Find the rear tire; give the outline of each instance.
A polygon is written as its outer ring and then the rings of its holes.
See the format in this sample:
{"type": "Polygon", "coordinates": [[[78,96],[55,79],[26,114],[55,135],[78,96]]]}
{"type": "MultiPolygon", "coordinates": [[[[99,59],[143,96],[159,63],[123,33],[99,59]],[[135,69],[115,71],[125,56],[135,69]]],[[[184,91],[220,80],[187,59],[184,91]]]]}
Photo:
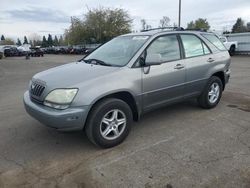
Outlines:
{"type": "Polygon", "coordinates": [[[220,78],[216,76],[212,76],[208,81],[208,82],[206,86],[201,94],[198,98],[198,102],[201,107],[206,109],[210,109],[216,107],[220,100],[222,94],[223,86],[222,82],[220,78]]]}
{"type": "Polygon", "coordinates": [[[96,104],[91,111],[88,118],[86,123],[85,130],[87,136],[92,143],[103,148],[108,148],[113,147],[119,144],[126,138],[129,133],[130,129],[133,119],[132,111],[127,103],[119,99],[112,98],[108,98],[101,101],[96,104]]]}

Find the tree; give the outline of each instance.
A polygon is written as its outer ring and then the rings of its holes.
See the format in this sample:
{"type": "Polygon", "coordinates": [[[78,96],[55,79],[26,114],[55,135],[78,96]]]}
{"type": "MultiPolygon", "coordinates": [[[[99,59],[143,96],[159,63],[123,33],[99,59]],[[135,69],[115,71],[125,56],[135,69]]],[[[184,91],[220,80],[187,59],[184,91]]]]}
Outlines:
{"type": "Polygon", "coordinates": [[[48,46],[47,41],[45,36],[43,36],[42,42],[41,46],[43,47],[47,47],[48,46]]]}
{"type": "Polygon", "coordinates": [[[53,42],[52,35],[50,34],[48,34],[48,38],[47,43],[48,46],[53,46],[53,42]]]}
{"type": "Polygon", "coordinates": [[[29,43],[31,46],[35,46],[34,41],[30,40],[29,39],[29,43]]]}
{"type": "Polygon", "coordinates": [[[141,19],[142,29],[141,31],[147,30],[152,28],[152,26],[148,24],[147,23],[145,19],[141,19]]]}
{"type": "Polygon", "coordinates": [[[34,46],[41,46],[41,42],[42,44],[41,40],[41,36],[36,33],[31,33],[33,34],[30,34],[28,38],[30,39],[30,44],[34,46]]]}
{"type": "Polygon", "coordinates": [[[196,26],[195,25],[194,21],[192,21],[187,24],[187,29],[195,29],[196,26]]]}
{"type": "Polygon", "coordinates": [[[87,12],[82,19],[77,18],[75,17],[71,17],[71,23],[70,27],[64,32],[65,40],[71,44],[75,44],[96,43],[102,43],[107,41],[119,35],[127,33],[131,31],[131,25],[132,21],[129,16],[127,12],[122,9],[116,8],[117,9],[101,8],[96,9],[92,9],[87,12]]]}
{"type": "Polygon", "coordinates": [[[232,33],[234,33],[247,32],[247,27],[245,25],[243,20],[241,19],[243,18],[239,18],[235,21],[237,22],[233,25],[232,29],[232,33]]]}
{"type": "Polygon", "coordinates": [[[187,29],[200,29],[209,30],[210,28],[210,26],[207,20],[208,19],[198,18],[197,20],[189,22],[187,25],[187,29]]]}
{"type": "Polygon", "coordinates": [[[54,41],[53,42],[54,46],[58,46],[59,44],[59,42],[57,36],[55,34],[54,41]]]}
{"type": "Polygon", "coordinates": [[[1,40],[1,45],[14,45],[15,43],[12,39],[8,38],[5,38],[5,40],[1,40]]]}
{"type": "Polygon", "coordinates": [[[23,44],[28,44],[28,40],[26,36],[24,36],[24,40],[23,44]]]}
{"type": "Polygon", "coordinates": [[[166,16],[162,16],[164,17],[160,20],[160,26],[158,27],[162,28],[167,27],[169,26],[170,18],[166,16]]]}
{"type": "Polygon", "coordinates": [[[250,31],[250,22],[247,23],[247,29],[249,33],[250,31]]]}
{"type": "Polygon", "coordinates": [[[21,46],[22,45],[20,39],[18,37],[16,45],[19,46],[21,46]]]}
{"type": "Polygon", "coordinates": [[[4,41],[5,39],[4,35],[1,36],[1,41],[4,41]]]}
{"type": "Polygon", "coordinates": [[[60,46],[64,45],[64,43],[63,36],[61,34],[59,40],[59,44],[60,46]]]}
{"type": "Polygon", "coordinates": [[[145,19],[141,19],[142,31],[145,30],[146,30],[146,26],[147,24],[145,19]]]}
{"type": "Polygon", "coordinates": [[[146,26],[146,30],[148,30],[152,28],[152,26],[148,24],[146,26]]]}

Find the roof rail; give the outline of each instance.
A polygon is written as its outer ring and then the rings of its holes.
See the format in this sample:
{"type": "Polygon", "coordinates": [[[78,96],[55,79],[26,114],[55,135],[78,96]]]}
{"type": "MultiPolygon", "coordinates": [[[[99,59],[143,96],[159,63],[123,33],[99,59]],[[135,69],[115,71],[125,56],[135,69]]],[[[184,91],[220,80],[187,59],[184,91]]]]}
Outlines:
{"type": "Polygon", "coordinates": [[[199,28],[195,29],[197,28],[194,28],[190,29],[184,29],[187,31],[194,31],[207,32],[207,29],[201,28],[199,28]]]}
{"type": "Polygon", "coordinates": [[[158,30],[163,31],[167,30],[182,31],[185,29],[181,27],[160,27],[158,28],[154,28],[140,31],[143,32],[151,31],[158,30]]]}

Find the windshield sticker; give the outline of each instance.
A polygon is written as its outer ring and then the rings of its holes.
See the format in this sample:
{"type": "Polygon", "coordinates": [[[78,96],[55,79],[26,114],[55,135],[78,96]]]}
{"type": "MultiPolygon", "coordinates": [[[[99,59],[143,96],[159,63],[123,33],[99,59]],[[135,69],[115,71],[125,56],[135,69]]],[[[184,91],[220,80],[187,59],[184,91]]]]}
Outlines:
{"type": "Polygon", "coordinates": [[[131,39],[133,40],[145,40],[149,38],[149,36],[136,36],[131,39]]]}

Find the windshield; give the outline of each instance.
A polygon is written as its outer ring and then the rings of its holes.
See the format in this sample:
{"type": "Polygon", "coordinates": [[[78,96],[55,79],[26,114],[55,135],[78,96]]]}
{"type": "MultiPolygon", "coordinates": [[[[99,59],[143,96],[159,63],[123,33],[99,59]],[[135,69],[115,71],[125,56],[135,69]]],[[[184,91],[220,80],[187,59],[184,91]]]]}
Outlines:
{"type": "Polygon", "coordinates": [[[140,48],[147,40],[150,36],[121,36],[116,38],[115,38],[94,51],[84,59],[87,63],[88,62],[92,60],[101,61],[111,66],[122,66],[126,65],[135,54],[140,48]]]}

